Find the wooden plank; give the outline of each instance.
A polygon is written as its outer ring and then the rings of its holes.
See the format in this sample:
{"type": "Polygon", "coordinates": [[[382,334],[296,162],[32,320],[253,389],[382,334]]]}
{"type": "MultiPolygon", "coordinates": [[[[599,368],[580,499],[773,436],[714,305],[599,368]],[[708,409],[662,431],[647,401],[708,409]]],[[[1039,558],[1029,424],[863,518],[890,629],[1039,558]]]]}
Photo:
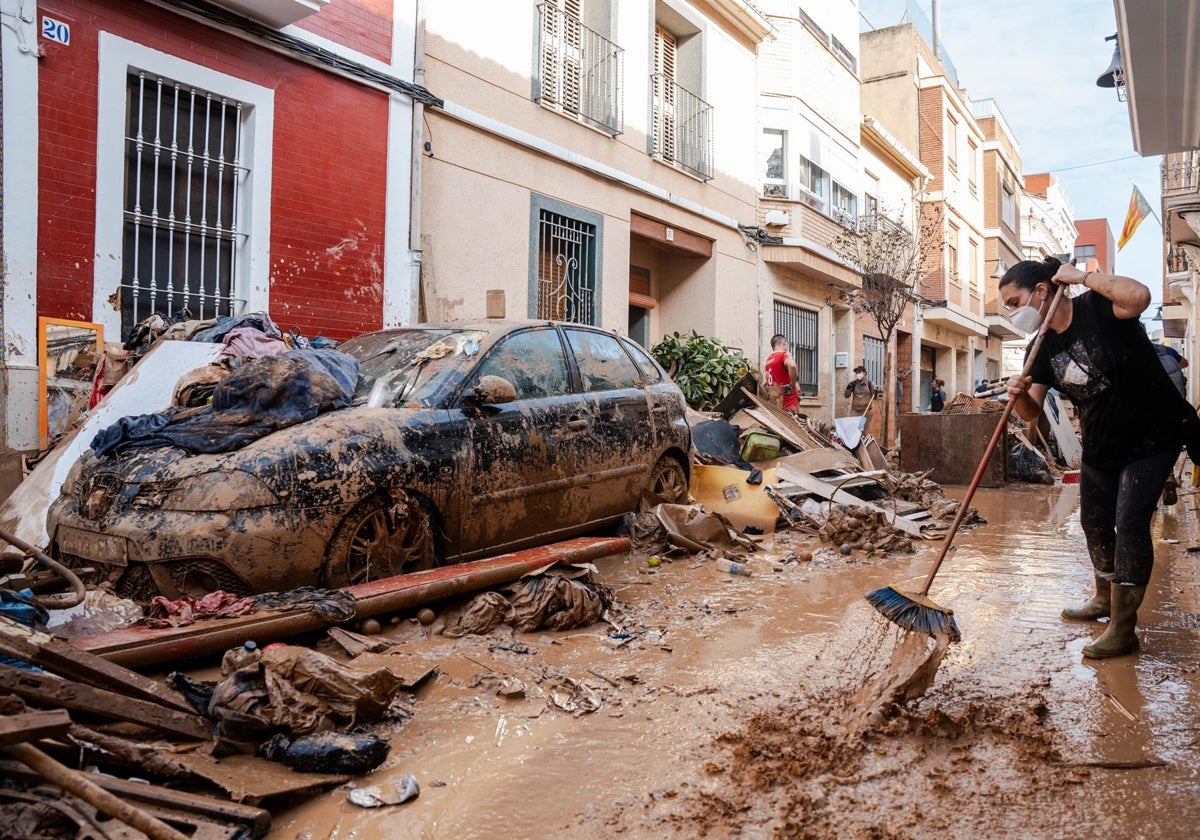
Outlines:
{"type": "Polygon", "coordinates": [[[35,711],[0,717],[0,746],[6,746],[64,734],[72,726],[69,714],[63,709],[35,711]]]}
{"type": "Polygon", "coordinates": [[[184,698],[166,686],[141,674],[75,647],[69,643],[0,616],[0,652],[60,675],[83,683],[156,703],[175,710],[190,713],[194,711],[184,698]]]}
{"type": "Polygon", "coordinates": [[[831,470],[844,470],[857,471],[860,466],[855,458],[843,448],[816,448],[800,452],[780,459],[780,463],[787,463],[806,472],[815,473],[831,470]]]}
{"type": "MultiPolygon", "coordinates": [[[[271,825],[271,814],[263,809],[235,803],[140,782],[134,782],[101,773],[88,773],[88,779],[101,788],[122,798],[198,816],[219,823],[230,823],[246,826],[250,831],[249,837],[257,838],[267,833],[271,825]]],[[[42,778],[19,762],[9,761],[0,761],[0,776],[20,780],[32,784],[45,783],[42,778]]]]}
{"type": "Polygon", "coordinates": [[[155,703],[136,699],[81,683],[55,678],[49,675],[0,664],[0,688],[31,702],[87,712],[114,719],[140,724],[183,737],[204,740],[211,739],[211,725],[200,716],[166,709],[155,703]]]}
{"type": "Polygon", "coordinates": [[[777,469],[777,474],[781,480],[797,485],[809,492],[839,503],[854,505],[883,513],[889,523],[893,523],[896,528],[918,538],[923,538],[920,527],[914,523],[901,517],[893,517],[892,512],[884,508],[863,500],[843,490],[837,489],[835,485],[782,463],[777,469]]]}

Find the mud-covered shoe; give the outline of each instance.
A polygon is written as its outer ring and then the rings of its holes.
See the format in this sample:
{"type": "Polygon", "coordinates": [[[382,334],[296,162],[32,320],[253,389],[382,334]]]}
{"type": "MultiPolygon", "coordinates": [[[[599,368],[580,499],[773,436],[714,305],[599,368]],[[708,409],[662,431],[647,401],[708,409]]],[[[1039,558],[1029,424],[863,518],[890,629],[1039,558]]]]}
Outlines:
{"type": "Polygon", "coordinates": [[[1084,656],[1090,658],[1108,658],[1129,654],[1139,649],[1139,643],[1135,632],[1137,621],[1137,611],[1144,597],[1146,586],[1135,586],[1112,584],[1111,589],[1111,606],[1110,621],[1104,633],[1091,644],[1084,647],[1082,651],[1084,656]]]}
{"type": "Polygon", "coordinates": [[[1069,620],[1086,621],[1098,620],[1109,616],[1111,607],[1110,596],[1111,582],[1095,576],[1096,595],[1079,607],[1070,607],[1063,609],[1061,613],[1062,617],[1069,620]]]}

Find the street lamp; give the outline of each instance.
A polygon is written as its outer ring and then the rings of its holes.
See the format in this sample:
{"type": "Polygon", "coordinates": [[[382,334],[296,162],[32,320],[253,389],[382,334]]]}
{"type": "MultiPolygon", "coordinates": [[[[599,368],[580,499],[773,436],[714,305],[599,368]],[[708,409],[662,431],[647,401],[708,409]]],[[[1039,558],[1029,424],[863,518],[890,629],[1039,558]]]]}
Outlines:
{"type": "Polygon", "coordinates": [[[1105,41],[1114,41],[1114,52],[1109,66],[1097,79],[1096,85],[1103,88],[1115,88],[1119,101],[1126,101],[1126,90],[1123,63],[1117,34],[1105,38],[1105,41]]]}
{"type": "Polygon", "coordinates": [[[1002,279],[1007,272],[1008,267],[1001,256],[996,259],[996,268],[990,276],[991,279],[996,280],[1002,279]]]}

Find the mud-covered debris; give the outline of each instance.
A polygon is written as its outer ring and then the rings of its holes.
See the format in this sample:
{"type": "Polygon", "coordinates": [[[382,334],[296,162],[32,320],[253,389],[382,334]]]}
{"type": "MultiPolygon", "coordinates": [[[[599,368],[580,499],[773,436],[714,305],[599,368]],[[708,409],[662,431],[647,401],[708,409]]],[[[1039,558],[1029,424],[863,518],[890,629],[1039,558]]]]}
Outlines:
{"type": "Polygon", "coordinates": [[[578,717],[585,714],[597,711],[602,706],[602,699],[596,691],[581,681],[569,677],[565,677],[551,689],[551,700],[553,705],[578,717]]]}
{"type": "Polygon", "coordinates": [[[832,505],[819,532],[822,539],[843,548],[884,552],[899,551],[910,552],[914,549],[908,535],[889,524],[886,513],[855,506],[832,505]]]}
{"type": "Polygon", "coordinates": [[[393,786],[379,785],[352,789],[347,797],[348,801],[363,808],[373,808],[385,805],[403,804],[417,798],[420,792],[418,783],[415,777],[409,773],[397,780],[393,786]]]}
{"type": "MultiPolygon", "coordinates": [[[[892,473],[883,475],[882,480],[891,497],[896,500],[911,502],[929,510],[932,518],[938,521],[952,520],[957,514],[960,501],[948,499],[939,484],[929,479],[932,469],[915,474],[909,473],[892,473]]],[[[964,518],[964,524],[973,524],[981,521],[977,511],[971,507],[964,518]]]]}
{"type": "Polygon", "coordinates": [[[277,734],[261,746],[260,753],[267,759],[281,763],[298,772],[345,774],[358,775],[372,770],[385,760],[390,748],[387,740],[370,734],[352,734],[329,732],[321,732],[292,739],[283,734],[277,734]]]}

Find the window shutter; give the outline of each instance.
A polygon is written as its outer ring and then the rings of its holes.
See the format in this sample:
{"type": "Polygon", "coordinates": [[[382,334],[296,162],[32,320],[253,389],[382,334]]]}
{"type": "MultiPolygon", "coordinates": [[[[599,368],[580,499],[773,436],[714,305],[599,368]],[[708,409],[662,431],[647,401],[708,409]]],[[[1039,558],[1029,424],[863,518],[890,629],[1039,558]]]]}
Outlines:
{"type": "Polygon", "coordinates": [[[674,35],[660,26],[656,26],[654,46],[655,99],[654,118],[654,133],[658,142],[656,150],[664,161],[673,162],[676,154],[675,107],[676,52],[677,42],[674,35]]]}

